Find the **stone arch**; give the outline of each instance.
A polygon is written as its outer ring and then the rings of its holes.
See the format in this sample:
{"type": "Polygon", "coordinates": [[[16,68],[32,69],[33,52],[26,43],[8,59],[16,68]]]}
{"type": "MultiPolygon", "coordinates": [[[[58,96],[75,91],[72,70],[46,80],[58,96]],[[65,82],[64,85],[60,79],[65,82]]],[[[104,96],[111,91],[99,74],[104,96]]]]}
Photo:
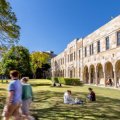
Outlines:
{"type": "Polygon", "coordinates": [[[103,67],[101,63],[98,63],[97,66],[96,70],[97,68],[97,81],[98,79],[97,83],[99,84],[103,84],[104,86],[104,78],[103,67]]]}
{"type": "Polygon", "coordinates": [[[59,69],[58,71],[58,77],[62,76],[61,75],[61,71],[59,69]]]}
{"type": "Polygon", "coordinates": [[[62,77],[64,77],[64,68],[63,70],[62,77]]]}
{"type": "Polygon", "coordinates": [[[89,83],[89,78],[88,67],[86,65],[84,68],[83,76],[83,80],[85,83],[89,83]]]}
{"type": "Polygon", "coordinates": [[[58,78],[60,73],[58,69],[57,71],[57,76],[58,78]]]}
{"type": "Polygon", "coordinates": [[[114,77],[113,66],[111,62],[106,62],[105,65],[105,85],[107,83],[108,79],[112,79],[113,84],[114,82],[114,77]]]}
{"type": "Polygon", "coordinates": [[[70,67],[68,70],[69,72],[69,76],[70,78],[74,78],[74,67],[70,67]]]}
{"type": "Polygon", "coordinates": [[[66,69],[64,69],[64,77],[66,77],[66,69]]]}
{"type": "Polygon", "coordinates": [[[60,70],[60,77],[62,77],[62,70],[60,70]]]}
{"type": "Polygon", "coordinates": [[[90,80],[89,78],[90,82],[91,83],[93,83],[91,84],[95,83],[95,69],[94,65],[90,65],[89,71],[90,73],[90,80]]]}
{"type": "Polygon", "coordinates": [[[120,87],[120,60],[118,60],[115,65],[116,78],[116,83],[117,87],[120,87]]]}
{"type": "Polygon", "coordinates": [[[79,66],[79,77],[81,77],[81,68],[79,66]]]}
{"type": "Polygon", "coordinates": [[[74,66],[73,70],[74,74],[73,76],[75,79],[76,75],[76,70],[74,66]]]}

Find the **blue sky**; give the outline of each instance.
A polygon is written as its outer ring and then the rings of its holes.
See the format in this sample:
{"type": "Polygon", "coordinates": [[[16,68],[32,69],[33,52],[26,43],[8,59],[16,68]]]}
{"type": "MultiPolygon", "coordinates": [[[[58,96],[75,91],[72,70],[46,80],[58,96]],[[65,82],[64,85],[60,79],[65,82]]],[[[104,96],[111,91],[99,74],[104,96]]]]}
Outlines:
{"type": "Polygon", "coordinates": [[[20,25],[21,29],[21,35],[19,44],[24,46],[28,48],[30,52],[35,51],[47,51],[52,50],[57,54],[61,52],[66,48],[67,44],[73,40],[75,38],[80,38],[85,36],[89,34],[98,28],[106,23],[111,20],[111,16],[115,17],[120,14],[120,0],[9,0],[9,3],[10,2],[14,12],[15,12],[18,19],[18,24],[20,25]]]}

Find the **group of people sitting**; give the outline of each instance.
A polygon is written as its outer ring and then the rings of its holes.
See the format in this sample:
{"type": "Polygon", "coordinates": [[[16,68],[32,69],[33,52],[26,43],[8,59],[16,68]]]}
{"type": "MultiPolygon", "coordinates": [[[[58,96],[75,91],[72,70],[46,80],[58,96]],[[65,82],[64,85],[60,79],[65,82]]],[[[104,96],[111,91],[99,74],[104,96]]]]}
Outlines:
{"type": "Polygon", "coordinates": [[[3,120],[9,120],[12,115],[14,119],[15,120],[36,120],[31,116],[30,115],[29,108],[31,103],[33,99],[33,97],[32,88],[30,84],[28,84],[28,79],[27,77],[23,77],[20,81],[19,78],[19,72],[16,70],[14,70],[10,72],[11,81],[10,82],[8,88],[8,97],[5,105],[3,110],[2,117],[3,115],[3,120]]]}
{"type": "MultiPolygon", "coordinates": [[[[72,94],[71,90],[67,90],[64,94],[64,103],[67,104],[82,104],[85,102],[81,99],[75,98],[75,100],[72,96],[72,94]]],[[[86,98],[88,101],[96,101],[96,97],[95,92],[91,89],[93,88],[89,88],[88,87],[89,93],[86,98]]]]}

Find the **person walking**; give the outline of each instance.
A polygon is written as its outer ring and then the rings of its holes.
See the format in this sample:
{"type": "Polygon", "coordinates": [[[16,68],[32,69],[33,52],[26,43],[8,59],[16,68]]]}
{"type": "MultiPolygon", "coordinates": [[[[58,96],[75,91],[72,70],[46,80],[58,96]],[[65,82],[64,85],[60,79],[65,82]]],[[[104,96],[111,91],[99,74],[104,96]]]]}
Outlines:
{"type": "Polygon", "coordinates": [[[17,70],[14,70],[10,71],[11,82],[9,83],[8,90],[8,95],[7,102],[3,110],[3,115],[2,113],[3,119],[4,120],[9,120],[12,115],[14,118],[14,120],[21,120],[21,115],[19,111],[19,108],[20,110],[22,99],[21,101],[22,91],[22,87],[21,83],[19,79],[19,72],[17,70]]]}
{"type": "Polygon", "coordinates": [[[31,85],[28,83],[29,79],[28,77],[24,77],[21,79],[22,87],[22,114],[25,115],[26,119],[30,120],[34,120],[35,119],[31,116],[30,115],[30,111],[29,111],[31,103],[32,103],[33,99],[33,93],[31,85]]]}

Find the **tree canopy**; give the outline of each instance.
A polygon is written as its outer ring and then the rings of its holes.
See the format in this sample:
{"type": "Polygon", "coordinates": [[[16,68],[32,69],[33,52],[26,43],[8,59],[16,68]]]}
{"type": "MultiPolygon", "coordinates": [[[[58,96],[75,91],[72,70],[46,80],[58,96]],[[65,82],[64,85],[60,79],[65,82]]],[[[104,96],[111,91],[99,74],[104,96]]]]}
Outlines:
{"type": "Polygon", "coordinates": [[[15,13],[13,12],[9,2],[8,2],[5,0],[0,0],[0,47],[3,46],[8,46],[12,44],[13,44],[19,40],[20,34],[20,27],[15,23],[17,23],[17,19],[15,13]]]}
{"type": "Polygon", "coordinates": [[[20,72],[21,76],[30,76],[31,72],[30,59],[30,54],[28,50],[29,49],[24,48],[26,47],[20,46],[13,46],[8,52],[3,55],[3,58],[1,63],[2,63],[3,72],[4,74],[8,74],[10,70],[16,69],[17,70],[20,72]]]}
{"type": "Polygon", "coordinates": [[[34,75],[35,78],[36,69],[37,71],[38,68],[42,68],[44,66],[42,65],[48,63],[48,61],[50,57],[50,55],[46,53],[42,52],[34,52],[32,53],[31,54],[31,65],[32,71],[34,75]]]}

